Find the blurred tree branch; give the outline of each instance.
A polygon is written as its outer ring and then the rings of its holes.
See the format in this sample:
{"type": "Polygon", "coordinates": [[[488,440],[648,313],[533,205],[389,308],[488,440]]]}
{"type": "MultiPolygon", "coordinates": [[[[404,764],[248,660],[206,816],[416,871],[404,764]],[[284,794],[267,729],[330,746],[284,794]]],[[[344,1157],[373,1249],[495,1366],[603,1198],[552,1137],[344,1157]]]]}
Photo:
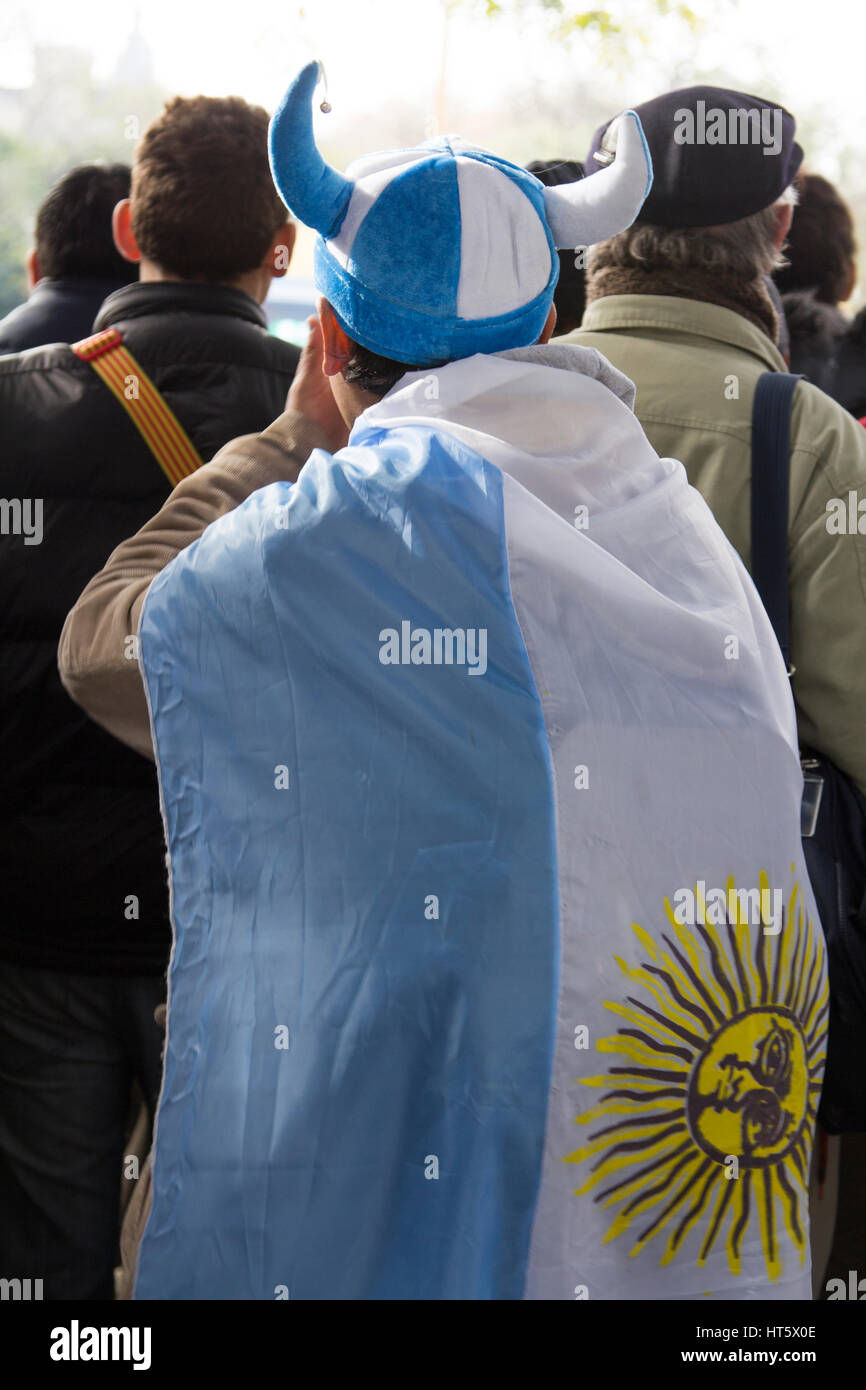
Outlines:
{"type": "Polygon", "coordinates": [[[493,19],[534,11],[545,11],[554,34],[563,37],[579,33],[594,34],[602,38],[642,37],[640,24],[643,19],[656,17],[669,19],[693,29],[697,29],[703,20],[689,5],[678,0],[642,0],[637,4],[619,4],[617,17],[607,9],[582,9],[571,0],[444,0],[444,8],[450,13],[475,11],[493,19]]]}

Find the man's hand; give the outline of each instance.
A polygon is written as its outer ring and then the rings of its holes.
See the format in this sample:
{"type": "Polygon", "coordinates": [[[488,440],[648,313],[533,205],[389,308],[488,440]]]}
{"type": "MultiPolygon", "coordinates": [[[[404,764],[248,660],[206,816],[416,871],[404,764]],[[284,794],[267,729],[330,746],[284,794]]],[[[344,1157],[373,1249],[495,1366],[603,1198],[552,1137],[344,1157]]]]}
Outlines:
{"type": "Polygon", "coordinates": [[[310,328],[310,336],[304,348],[287,397],[286,409],[300,412],[316,424],[330,439],[333,453],[348,444],[349,429],[338,408],[327,377],[322,369],[324,344],[321,326],[317,316],[307,320],[310,328]]]}

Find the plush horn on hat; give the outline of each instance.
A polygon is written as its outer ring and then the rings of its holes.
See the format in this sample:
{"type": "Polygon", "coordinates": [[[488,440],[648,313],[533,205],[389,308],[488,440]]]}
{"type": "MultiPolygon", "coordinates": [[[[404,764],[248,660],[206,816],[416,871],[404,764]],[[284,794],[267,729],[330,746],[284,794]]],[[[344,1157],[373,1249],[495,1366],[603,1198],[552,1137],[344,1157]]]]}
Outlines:
{"type": "Polygon", "coordinates": [[[316,147],[312,119],[312,100],[320,70],[319,62],[311,61],[295,78],[271,120],[269,132],[269,156],[273,179],[281,198],[296,217],[328,239],[336,234],[344,218],[354,187],[353,183],[326,163],[316,147]]]}
{"type": "Polygon", "coordinates": [[[652,160],[640,120],[634,111],[628,110],[614,121],[605,136],[605,146],[615,148],[615,157],[608,167],[580,181],[544,188],[546,217],[557,249],[594,245],[626,229],[635,219],[649,193],[653,180],[652,160]]]}

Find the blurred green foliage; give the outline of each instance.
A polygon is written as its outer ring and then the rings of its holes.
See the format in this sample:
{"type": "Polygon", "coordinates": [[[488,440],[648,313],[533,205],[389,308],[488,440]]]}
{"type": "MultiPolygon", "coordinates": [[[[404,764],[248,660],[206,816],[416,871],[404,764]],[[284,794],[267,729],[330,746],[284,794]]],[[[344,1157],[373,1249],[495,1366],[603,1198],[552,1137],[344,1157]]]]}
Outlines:
{"type": "Polygon", "coordinates": [[[95,160],[130,162],[138,135],[161,109],[167,93],[153,82],[134,84],[94,80],[88,55],[71,48],[35,47],[33,53],[33,83],[27,88],[0,90],[0,317],[26,297],[25,257],[32,244],[35,212],[51,185],[74,165],[95,160]]]}

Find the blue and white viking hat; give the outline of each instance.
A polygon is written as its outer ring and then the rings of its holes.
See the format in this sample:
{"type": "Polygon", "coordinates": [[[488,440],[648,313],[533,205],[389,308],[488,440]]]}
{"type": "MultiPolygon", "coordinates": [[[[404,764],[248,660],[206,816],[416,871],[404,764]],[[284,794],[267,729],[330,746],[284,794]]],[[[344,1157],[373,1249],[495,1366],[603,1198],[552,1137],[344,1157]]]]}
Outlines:
{"type": "Polygon", "coordinates": [[[559,268],[556,250],[588,246],[624,230],[635,219],[652,185],[652,164],[639,119],[633,111],[623,113],[615,133],[615,157],[607,169],[587,180],[548,188],[521,167],[453,136],[436,138],[414,148],[379,152],[354,161],[343,176],[325,163],[314,142],[311,105],[321,65],[312,61],[296,77],[271,121],[269,141],[272,175],[283,201],[298,219],[318,231],[313,278],[350,339],[389,359],[424,366],[537,342],[550,309],[559,268]]]}

